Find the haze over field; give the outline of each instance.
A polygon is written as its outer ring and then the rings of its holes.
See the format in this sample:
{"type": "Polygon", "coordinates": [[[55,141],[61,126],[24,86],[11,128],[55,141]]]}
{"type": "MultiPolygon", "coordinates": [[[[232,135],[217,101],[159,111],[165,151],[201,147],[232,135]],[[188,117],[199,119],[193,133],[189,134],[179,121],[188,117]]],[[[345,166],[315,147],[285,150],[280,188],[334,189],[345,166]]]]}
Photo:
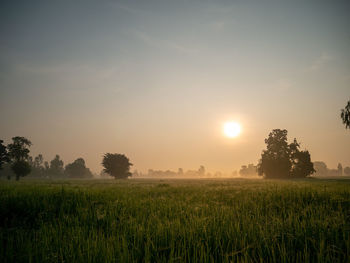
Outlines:
{"type": "Polygon", "coordinates": [[[148,169],[196,169],[202,164],[210,171],[232,172],[244,164],[257,163],[264,145],[264,140],[273,128],[288,129],[290,141],[295,137],[302,143],[301,148],[309,149],[313,161],[322,160],[334,169],[340,161],[345,166],[350,166],[350,134],[339,119],[340,111],[350,98],[350,1],[206,1],[5,1],[0,6],[0,120],[1,138],[7,143],[16,135],[28,137],[33,143],[31,155],[42,153],[46,160],[51,160],[57,152],[68,163],[82,156],[93,171],[100,172],[102,155],[106,152],[125,153],[134,165],[133,169],[144,171],[148,169]],[[226,137],[222,126],[230,120],[242,126],[239,135],[233,138],[226,137]]]}

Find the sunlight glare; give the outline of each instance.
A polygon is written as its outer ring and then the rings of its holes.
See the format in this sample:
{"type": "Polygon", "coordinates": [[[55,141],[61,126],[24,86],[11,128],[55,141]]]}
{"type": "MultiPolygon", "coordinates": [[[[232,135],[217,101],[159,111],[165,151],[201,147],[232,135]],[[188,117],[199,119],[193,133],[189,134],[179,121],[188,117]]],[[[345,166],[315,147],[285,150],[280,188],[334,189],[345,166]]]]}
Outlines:
{"type": "Polygon", "coordinates": [[[230,138],[234,138],[238,136],[240,134],[241,130],[241,125],[236,122],[226,122],[224,125],[223,129],[225,136],[229,137],[230,138]]]}

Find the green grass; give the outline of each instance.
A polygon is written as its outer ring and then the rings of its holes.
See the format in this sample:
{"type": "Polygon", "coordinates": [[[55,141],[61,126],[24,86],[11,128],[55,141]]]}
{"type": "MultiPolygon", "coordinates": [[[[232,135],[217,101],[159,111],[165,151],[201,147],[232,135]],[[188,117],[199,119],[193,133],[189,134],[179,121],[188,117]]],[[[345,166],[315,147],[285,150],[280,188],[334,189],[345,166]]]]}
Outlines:
{"type": "Polygon", "coordinates": [[[336,181],[309,180],[289,181],[244,180],[140,180],[110,181],[40,181],[0,182],[0,262],[256,262],[350,262],[350,180],[336,181]]]}

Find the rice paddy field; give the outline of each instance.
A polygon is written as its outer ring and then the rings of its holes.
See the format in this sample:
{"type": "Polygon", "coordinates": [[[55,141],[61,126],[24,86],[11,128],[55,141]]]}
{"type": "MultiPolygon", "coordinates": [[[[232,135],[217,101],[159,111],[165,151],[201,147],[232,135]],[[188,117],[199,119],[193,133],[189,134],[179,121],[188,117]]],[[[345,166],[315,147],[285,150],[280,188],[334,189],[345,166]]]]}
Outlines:
{"type": "Polygon", "coordinates": [[[38,181],[24,180],[19,182],[0,180],[0,262],[350,262],[350,180],[321,180],[315,179],[291,181],[247,180],[240,179],[222,180],[170,180],[131,179],[119,181],[110,180],[62,181],[38,181]]]}

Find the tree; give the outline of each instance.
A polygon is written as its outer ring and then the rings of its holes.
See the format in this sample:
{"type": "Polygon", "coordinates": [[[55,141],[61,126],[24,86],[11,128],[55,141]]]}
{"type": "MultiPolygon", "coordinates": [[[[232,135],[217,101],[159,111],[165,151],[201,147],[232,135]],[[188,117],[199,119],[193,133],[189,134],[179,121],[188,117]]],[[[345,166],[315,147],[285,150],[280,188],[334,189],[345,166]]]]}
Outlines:
{"type": "Polygon", "coordinates": [[[269,135],[269,137],[264,141],[267,145],[267,150],[264,150],[262,154],[261,159],[258,165],[258,171],[259,175],[264,175],[268,178],[284,178],[288,177],[292,166],[290,159],[290,149],[287,140],[287,130],[274,129],[269,135]]]}
{"type": "Polygon", "coordinates": [[[44,169],[46,173],[49,171],[50,167],[49,163],[46,161],[44,163],[44,169]]]}
{"type": "Polygon", "coordinates": [[[16,175],[12,169],[12,164],[9,162],[8,162],[4,164],[2,170],[0,170],[0,175],[6,177],[9,181],[12,177],[16,177],[16,175]]]}
{"type": "Polygon", "coordinates": [[[10,159],[14,161],[26,160],[27,161],[29,157],[29,152],[30,152],[29,148],[32,144],[29,140],[24,137],[20,137],[18,136],[12,138],[13,143],[12,143],[7,146],[9,154],[10,159]]]}
{"type": "Polygon", "coordinates": [[[44,164],[44,160],[42,154],[38,154],[34,159],[31,164],[32,168],[31,176],[36,177],[44,177],[45,175],[45,168],[43,164],[44,164]]]}
{"type": "Polygon", "coordinates": [[[22,160],[21,160],[14,162],[11,166],[11,168],[15,174],[16,176],[16,180],[18,181],[20,177],[23,177],[27,175],[31,172],[31,168],[30,164],[26,161],[22,160]]]}
{"type": "Polygon", "coordinates": [[[342,121],[346,128],[346,129],[349,128],[350,130],[350,99],[347,103],[347,104],[344,109],[341,110],[341,117],[342,121]]]}
{"type": "Polygon", "coordinates": [[[43,162],[43,158],[42,154],[38,154],[34,159],[33,166],[37,168],[42,167],[44,160],[43,162]]]}
{"type": "Polygon", "coordinates": [[[291,177],[296,178],[303,178],[315,172],[314,167],[313,169],[313,164],[311,161],[311,157],[309,152],[307,151],[298,151],[292,155],[292,164],[291,177]]]}
{"type": "Polygon", "coordinates": [[[201,165],[198,170],[198,175],[201,176],[205,176],[205,167],[202,165],[201,165]]]}
{"type": "Polygon", "coordinates": [[[62,160],[61,160],[59,155],[57,153],[55,157],[50,163],[49,172],[49,173],[51,176],[58,177],[63,177],[64,173],[64,164],[62,160]]]}
{"type": "Polygon", "coordinates": [[[240,171],[239,169],[239,174],[242,176],[253,176],[257,174],[257,166],[254,166],[254,164],[248,164],[248,166],[246,165],[242,165],[240,171]]]}
{"type": "Polygon", "coordinates": [[[337,169],[338,171],[338,175],[341,176],[343,175],[343,168],[341,163],[338,163],[337,169]]]}
{"type": "Polygon", "coordinates": [[[314,162],[314,168],[316,172],[316,175],[323,176],[327,176],[328,174],[328,170],[327,165],[323,162],[319,161],[315,161],[317,162],[314,162]]]}
{"type": "Polygon", "coordinates": [[[106,173],[109,174],[116,179],[125,179],[130,176],[131,176],[131,173],[129,172],[131,164],[126,156],[122,154],[118,154],[106,153],[103,157],[102,164],[106,173]]]}
{"type": "Polygon", "coordinates": [[[3,144],[3,140],[0,140],[0,171],[3,167],[3,164],[7,163],[9,160],[9,158],[6,146],[4,145],[3,144]]]}
{"type": "Polygon", "coordinates": [[[69,178],[92,178],[93,176],[90,170],[85,166],[85,162],[83,158],[78,158],[72,163],[68,164],[65,168],[65,172],[69,178]]]}
{"type": "Polygon", "coordinates": [[[287,130],[274,129],[269,135],[269,137],[264,141],[267,145],[267,150],[264,150],[262,154],[261,159],[258,165],[258,171],[259,175],[265,175],[266,178],[302,178],[307,176],[315,172],[313,165],[311,161],[310,153],[307,151],[300,151],[299,149],[300,145],[295,138],[291,144],[288,144],[287,139],[287,130]]]}
{"type": "Polygon", "coordinates": [[[16,175],[16,180],[19,180],[20,177],[23,177],[29,174],[31,170],[30,164],[28,162],[29,156],[29,152],[30,152],[29,148],[32,144],[29,140],[24,137],[20,137],[18,136],[12,138],[12,143],[7,146],[9,156],[12,162],[11,168],[16,175]]]}

